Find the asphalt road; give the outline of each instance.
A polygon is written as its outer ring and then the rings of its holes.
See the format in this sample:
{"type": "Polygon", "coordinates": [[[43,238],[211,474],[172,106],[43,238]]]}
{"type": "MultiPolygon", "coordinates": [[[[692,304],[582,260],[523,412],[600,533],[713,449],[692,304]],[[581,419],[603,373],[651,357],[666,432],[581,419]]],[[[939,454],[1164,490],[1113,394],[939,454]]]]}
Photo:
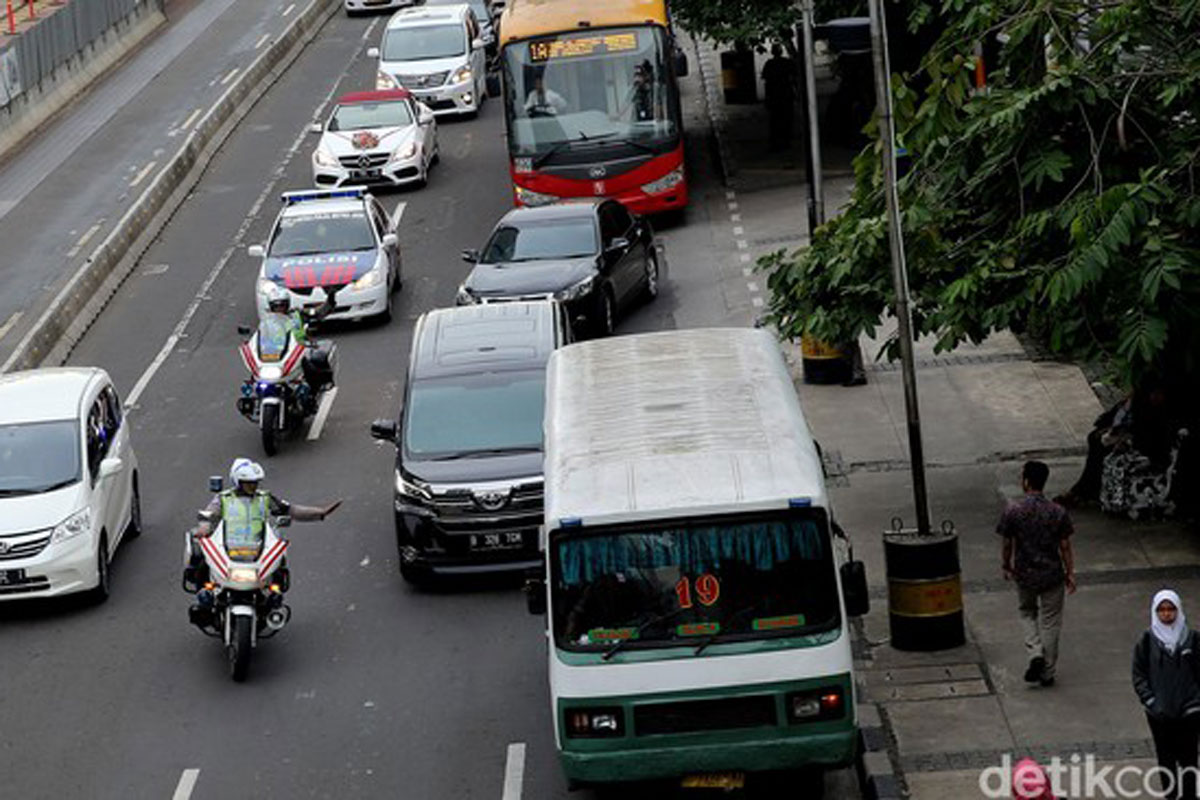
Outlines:
{"type": "MultiPolygon", "coordinates": [[[[478,246],[510,201],[499,104],[493,100],[474,121],[439,123],[442,159],[424,190],[387,194],[384,203],[404,206],[401,234],[406,282],[389,325],[343,325],[326,332],[339,343],[338,396],[319,438],[289,440],[275,459],[262,459],[256,429],[238,415],[233,404],[242,376],[236,326],[252,322],[255,265],[244,246],[264,239],[282,190],[310,185],[308,123],[333,95],[373,84],[374,67],[363,54],[382,21],[337,16],[247,117],[142,262],[73,354],[70,362],[105,366],[127,398],[138,387],[129,417],[141,466],[145,535],[120,549],[113,564],[114,596],[98,609],[70,601],[0,606],[0,797],[121,798],[220,797],[241,798],[504,798],[510,745],[524,745],[524,798],[568,797],[554,757],[541,619],[527,615],[521,594],[510,584],[460,586],[432,593],[412,591],[398,577],[390,511],[393,454],[367,436],[370,420],[395,414],[413,321],[423,311],[450,303],[467,266],[457,256],[462,247],[478,246]],[[292,625],[256,651],[248,683],[229,681],[220,645],[186,623],[187,596],[178,587],[184,533],[207,498],[206,481],[243,453],[265,462],[270,489],[297,502],[346,501],[327,523],[292,528],[292,625]],[[163,349],[174,331],[182,333],[175,348],[163,349]]],[[[677,317],[705,322],[704,281],[673,260],[660,299],[620,323],[619,332],[673,327],[677,317]]],[[[699,146],[693,148],[696,201],[690,225],[705,225],[703,192],[718,193],[699,146]]],[[[858,796],[846,771],[827,779],[831,797],[858,796]]],[[[81,193],[101,193],[108,175],[77,176],[81,193]]],[[[237,23],[247,3],[227,11],[237,23]]],[[[109,140],[96,137],[92,156],[109,140]]]]}

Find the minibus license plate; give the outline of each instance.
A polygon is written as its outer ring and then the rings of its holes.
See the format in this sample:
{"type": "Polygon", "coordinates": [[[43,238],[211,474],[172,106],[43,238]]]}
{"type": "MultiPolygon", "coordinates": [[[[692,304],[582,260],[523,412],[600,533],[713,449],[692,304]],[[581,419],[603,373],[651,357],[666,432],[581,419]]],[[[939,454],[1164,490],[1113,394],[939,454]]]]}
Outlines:
{"type": "Polygon", "coordinates": [[[26,577],[24,569],[12,569],[10,570],[0,570],[0,585],[14,585],[24,582],[26,577]]]}
{"type": "Polygon", "coordinates": [[[745,774],[740,772],[725,772],[723,773],[706,773],[685,776],[682,781],[682,788],[705,788],[729,790],[742,789],[745,783],[745,774]]]}
{"type": "Polygon", "coordinates": [[[514,549],[520,549],[524,543],[523,533],[519,532],[511,532],[472,534],[470,538],[471,550],[480,551],[514,549]]]}

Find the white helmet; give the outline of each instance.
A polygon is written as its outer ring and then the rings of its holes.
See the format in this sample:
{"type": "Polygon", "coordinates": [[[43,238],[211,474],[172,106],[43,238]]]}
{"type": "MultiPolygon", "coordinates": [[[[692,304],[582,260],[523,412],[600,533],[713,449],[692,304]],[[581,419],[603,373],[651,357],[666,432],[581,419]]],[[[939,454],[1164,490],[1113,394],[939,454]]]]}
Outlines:
{"type": "Polygon", "coordinates": [[[289,312],[291,308],[291,300],[290,293],[285,288],[274,282],[270,282],[264,292],[267,308],[272,312],[285,314],[289,312]]]}
{"type": "Polygon", "coordinates": [[[230,480],[235,486],[240,483],[245,482],[259,482],[265,477],[265,473],[261,465],[247,458],[237,458],[232,464],[230,470],[230,480]]]}

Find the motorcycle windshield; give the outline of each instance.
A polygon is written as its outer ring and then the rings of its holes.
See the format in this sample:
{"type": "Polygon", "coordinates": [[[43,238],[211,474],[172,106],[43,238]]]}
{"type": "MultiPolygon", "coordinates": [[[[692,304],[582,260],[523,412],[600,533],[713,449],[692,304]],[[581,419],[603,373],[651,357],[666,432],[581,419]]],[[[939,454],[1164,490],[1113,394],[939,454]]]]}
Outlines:
{"type": "Polygon", "coordinates": [[[286,320],[282,315],[272,314],[260,322],[258,330],[258,348],[260,358],[265,362],[280,360],[288,348],[290,334],[286,320]]]}

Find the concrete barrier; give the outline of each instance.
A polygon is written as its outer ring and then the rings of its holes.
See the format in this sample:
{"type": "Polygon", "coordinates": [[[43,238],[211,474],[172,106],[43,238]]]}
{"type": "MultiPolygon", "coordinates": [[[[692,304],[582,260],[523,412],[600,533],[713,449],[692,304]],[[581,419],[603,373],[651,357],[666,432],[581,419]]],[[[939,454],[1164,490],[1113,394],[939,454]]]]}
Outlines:
{"type": "Polygon", "coordinates": [[[111,231],[63,287],[18,344],[0,372],[62,364],[187,195],[228,135],[334,12],[341,7],[340,0],[312,0],[279,37],[227,89],[216,104],[199,121],[175,154],[162,168],[111,231]]]}

